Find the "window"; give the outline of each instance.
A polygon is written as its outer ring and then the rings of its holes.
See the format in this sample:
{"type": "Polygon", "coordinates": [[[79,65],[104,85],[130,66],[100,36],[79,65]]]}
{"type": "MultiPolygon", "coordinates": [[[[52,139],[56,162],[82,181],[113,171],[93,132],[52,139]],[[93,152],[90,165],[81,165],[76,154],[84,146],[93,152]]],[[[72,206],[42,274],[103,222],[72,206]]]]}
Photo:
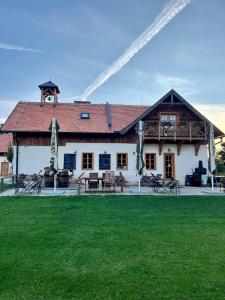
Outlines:
{"type": "Polygon", "coordinates": [[[164,122],[176,122],[177,120],[177,115],[175,114],[171,114],[167,113],[165,114],[161,114],[161,121],[164,122]]]}
{"type": "Polygon", "coordinates": [[[90,117],[89,118],[89,113],[87,112],[83,112],[82,111],[81,116],[80,118],[83,119],[89,119],[90,117]]]}
{"type": "Polygon", "coordinates": [[[146,153],[145,156],[145,162],[146,170],[156,170],[156,154],[154,153],[146,153]]]}
{"type": "Polygon", "coordinates": [[[83,153],[82,156],[82,169],[87,170],[92,170],[94,167],[94,157],[93,153],[83,153]]]}
{"type": "Polygon", "coordinates": [[[99,157],[99,170],[110,170],[111,168],[111,155],[109,154],[100,154],[99,157]]]}
{"type": "Polygon", "coordinates": [[[175,113],[162,113],[161,116],[161,135],[164,136],[174,136],[174,135],[176,128],[176,123],[178,120],[178,115],[175,113]]]}
{"type": "Polygon", "coordinates": [[[64,154],[64,169],[75,170],[76,168],[76,154],[64,154]]]}
{"type": "Polygon", "coordinates": [[[127,170],[128,166],[128,154],[126,153],[117,153],[117,169],[126,170],[127,170]]]}

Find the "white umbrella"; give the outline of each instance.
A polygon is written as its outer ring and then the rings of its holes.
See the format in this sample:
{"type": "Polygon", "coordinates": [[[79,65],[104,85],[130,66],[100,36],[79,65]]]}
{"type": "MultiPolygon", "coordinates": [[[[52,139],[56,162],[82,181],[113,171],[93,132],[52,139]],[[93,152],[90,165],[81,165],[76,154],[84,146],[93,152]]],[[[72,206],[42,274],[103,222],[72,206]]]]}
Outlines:
{"type": "Polygon", "coordinates": [[[57,121],[56,118],[52,118],[51,125],[50,123],[51,137],[51,150],[50,169],[50,173],[54,175],[54,191],[56,191],[56,183],[58,167],[58,134],[59,126],[57,121]]]}
{"type": "Polygon", "coordinates": [[[212,192],[214,190],[214,186],[213,173],[216,169],[216,165],[215,162],[216,158],[215,151],[214,131],[214,127],[212,123],[210,123],[209,126],[209,142],[208,140],[209,148],[209,169],[211,177],[212,192]]]}
{"type": "Polygon", "coordinates": [[[139,121],[137,131],[137,143],[136,154],[137,152],[136,166],[137,172],[139,176],[139,193],[141,190],[141,177],[143,174],[144,165],[143,152],[144,141],[143,136],[143,121],[139,121]]]}

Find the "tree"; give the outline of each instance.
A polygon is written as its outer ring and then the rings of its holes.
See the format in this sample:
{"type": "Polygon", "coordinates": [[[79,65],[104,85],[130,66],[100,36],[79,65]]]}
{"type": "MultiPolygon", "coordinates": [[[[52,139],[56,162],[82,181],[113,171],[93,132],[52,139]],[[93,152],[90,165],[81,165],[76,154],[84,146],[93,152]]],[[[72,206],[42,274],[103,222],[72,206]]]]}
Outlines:
{"type": "Polygon", "coordinates": [[[225,143],[224,141],[221,145],[221,149],[222,150],[218,151],[218,157],[220,161],[220,162],[225,163],[225,143]]]}
{"type": "Polygon", "coordinates": [[[7,160],[11,163],[12,163],[14,155],[14,153],[12,145],[10,144],[8,147],[7,156],[7,160]]]}
{"type": "Polygon", "coordinates": [[[217,153],[216,162],[217,168],[217,172],[220,173],[225,173],[225,142],[221,144],[221,148],[217,153]]]}

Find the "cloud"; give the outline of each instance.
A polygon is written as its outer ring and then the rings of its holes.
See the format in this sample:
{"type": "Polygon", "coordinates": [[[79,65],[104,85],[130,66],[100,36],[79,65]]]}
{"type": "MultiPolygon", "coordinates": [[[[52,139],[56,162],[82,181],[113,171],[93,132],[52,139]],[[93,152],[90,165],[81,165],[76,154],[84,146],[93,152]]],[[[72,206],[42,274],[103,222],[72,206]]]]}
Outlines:
{"type": "Polygon", "coordinates": [[[10,50],[21,51],[30,52],[34,52],[39,53],[43,51],[41,51],[36,49],[23,47],[21,46],[14,45],[5,43],[0,43],[0,49],[10,50]]]}
{"type": "Polygon", "coordinates": [[[195,108],[198,110],[211,121],[222,130],[225,132],[225,104],[194,104],[195,108]]]}
{"type": "Polygon", "coordinates": [[[0,116],[0,124],[4,124],[6,120],[6,118],[1,118],[0,116]]]}
{"type": "Polygon", "coordinates": [[[9,99],[3,99],[5,100],[0,99],[0,123],[4,123],[7,118],[17,103],[17,101],[9,99]]]}
{"type": "Polygon", "coordinates": [[[158,72],[155,76],[155,81],[156,85],[158,85],[161,90],[163,90],[167,91],[171,89],[175,89],[176,90],[184,96],[186,97],[191,95],[195,95],[196,93],[195,87],[196,83],[193,81],[187,78],[174,76],[167,75],[159,73],[158,72]]]}
{"type": "Polygon", "coordinates": [[[156,75],[156,82],[161,85],[168,86],[166,87],[170,86],[170,87],[174,85],[174,86],[178,86],[189,85],[191,82],[187,79],[179,77],[176,77],[165,75],[159,73],[157,74],[156,75]]]}

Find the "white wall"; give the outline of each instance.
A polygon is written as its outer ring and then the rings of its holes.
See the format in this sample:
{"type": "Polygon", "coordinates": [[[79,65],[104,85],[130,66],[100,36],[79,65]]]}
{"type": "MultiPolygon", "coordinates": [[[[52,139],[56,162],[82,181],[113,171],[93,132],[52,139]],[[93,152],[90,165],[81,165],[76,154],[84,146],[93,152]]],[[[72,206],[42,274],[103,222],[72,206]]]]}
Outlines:
{"type": "MultiPolygon", "coordinates": [[[[76,157],[76,169],[75,173],[78,175],[83,172],[84,172],[81,167],[82,152],[90,152],[94,153],[94,171],[102,173],[103,171],[99,170],[99,154],[103,154],[105,151],[111,155],[111,169],[116,171],[116,153],[120,152],[124,152],[128,153],[128,170],[123,170],[124,175],[131,175],[131,176],[135,174],[136,160],[136,145],[132,144],[113,144],[105,143],[107,144],[99,143],[69,143],[64,146],[59,146],[58,152],[59,164],[59,168],[63,168],[64,160],[64,154],[77,152],[76,157]]],[[[50,160],[50,146],[19,146],[19,173],[30,174],[37,173],[45,167],[49,166],[50,160]]],[[[16,163],[14,157],[14,172],[16,169],[16,163]]],[[[88,175],[89,171],[85,171],[88,175]]],[[[16,154],[16,149],[14,149],[14,150],[16,154]]],[[[92,170],[89,172],[94,172],[92,170]]]]}
{"type": "MultiPolygon", "coordinates": [[[[19,146],[19,151],[18,155],[19,157],[18,164],[19,174],[30,174],[39,173],[41,169],[43,171],[44,167],[49,166],[50,158],[50,147],[48,146],[19,146]]],[[[16,148],[14,145],[14,152],[13,169],[14,174],[16,171],[16,148]]]]}
{"type": "MultiPolygon", "coordinates": [[[[120,172],[116,168],[116,154],[121,152],[128,153],[128,170],[123,170],[122,172],[127,179],[131,181],[137,181],[136,170],[136,144],[125,144],[117,143],[119,144],[99,143],[68,143],[64,146],[59,146],[59,168],[63,168],[64,156],[65,153],[72,153],[77,152],[76,159],[76,174],[80,175],[83,171],[81,167],[81,154],[84,152],[94,152],[94,171],[101,173],[104,171],[99,170],[99,154],[103,154],[105,151],[111,155],[111,169],[117,172],[120,172]]],[[[199,160],[203,160],[203,165],[206,169],[208,165],[207,160],[207,146],[205,145],[200,147],[198,156],[195,156],[195,152],[194,145],[182,145],[180,156],[177,156],[177,147],[173,144],[165,144],[163,147],[161,156],[158,155],[158,144],[146,144],[144,147],[144,153],[148,152],[151,153],[156,153],[156,162],[157,170],[152,172],[155,173],[163,174],[163,153],[167,153],[170,148],[170,152],[175,154],[175,174],[177,179],[184,183],[185,175],[189,174],[191,175],[194,170],[198,165],[199,160]]],[[[19,146],[19,173],[32,174],[44,169],[44,167],[49,166],[50,158],[50,146],[19,146]]],[[[15,164],[15,157],[14,160],[14,174],[16,169],[15,164]]],[[[90,172],[85,171],[87,175],[90,172]]],[[[150,172],[146,173],[150,175],[150,172]]]]}
{"type": "Polygon", "coordinates": [[[163,153],[175,153],[175,178],[184,184],[186,175],[192,175],[192,174],[196,167],[197,167],[200,159],[203,163],[203,167],[208,170],[208,162],[207,145],[201,145],[197,156],[195,156],[195,149],[194,145],[186,144],[182,145],[181,151],[179,157],[177,154],[177,146],[174,144],[167,144],[163,145],[162,152],[161,156],[158,155],[158,145],[154,144],[148,144],[144,146],[144,152],[152,153],[156,153],[156,163],[157,171],[148,171],[145,173],[149,174],[151,173],[164,175],[163,160],[164,156],[163,153]]]}

